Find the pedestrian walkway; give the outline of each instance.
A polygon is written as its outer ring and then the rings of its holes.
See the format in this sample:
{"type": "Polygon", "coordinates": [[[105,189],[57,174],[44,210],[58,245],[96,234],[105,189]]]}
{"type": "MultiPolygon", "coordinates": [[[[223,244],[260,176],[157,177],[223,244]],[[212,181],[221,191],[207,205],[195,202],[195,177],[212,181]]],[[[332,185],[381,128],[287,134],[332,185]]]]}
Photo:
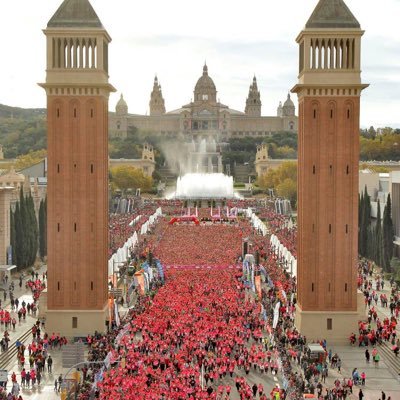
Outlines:
{"type": "MultiPolygon", "coordinates": [[[[7,386],[8,392],[11,388],[11,377],[13,371],[17,376],[17,382],[21,384],[21,370],[17,360],[17,355],[16,342],[19,341],[28,345],[32,340],[31,328],[37,322],[37,317],[27,313],[25,320],[21,319],[18,323],[18,316],[16,310],[11,308],[8,286],[13,280],[14,284],[14,299],[19,299],[19,305],[24,301],[28,304],[34,302],[30,288],[26,288],[25,283],[33,277],[25,272],[21,288],[19,285],[19,273],[14,275],[12,281],[8,280],[6,287],[2,286],[7,290],[7,297],[5,301],[3,299],[3,291],[0,292],[0,297],[2,301],[2,307],[9,311],[12,319],[13,316],[17,321],[15,329],[8,329],[10,341],[8,350],[0,354],[0,369],[8,370],[8,379],[7,386]]],[[[47,373],[47,364],[45,372],[42,377],[42,381],[39,387],[36,383],[35,387],[30,389],[22,388],[20,393],[24,399],[44,399],[48,400],[57,399],[61,397],[54,392],[54,381],[56,377],[61,371],[60,364],[61,366],[61,350],[48,351],[48,352],[54,360],[53,367],[53,374],[47,373]]],[[[42,274],[47,271],[47,266],[44,265],[34,271],[38,273],[38,278],[42,280],[42,274]]],[[[0,325],[0,337],[6,330],[4,325],[0,325]]],[[[26,370],[29,366],[29,362],[25,362],[26,370]]]]}

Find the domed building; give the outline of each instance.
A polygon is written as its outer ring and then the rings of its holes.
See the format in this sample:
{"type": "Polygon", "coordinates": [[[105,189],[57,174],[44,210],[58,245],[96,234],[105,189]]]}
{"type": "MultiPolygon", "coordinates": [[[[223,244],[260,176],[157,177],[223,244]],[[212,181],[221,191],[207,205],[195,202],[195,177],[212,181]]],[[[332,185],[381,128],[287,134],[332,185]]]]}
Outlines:
{"type": "Polygon", "coordinates": [[[164,98],[161,90],[161,86],[157,77],[155,77],[149,104],[149,115],[128,114],[128,107],[122,96],[117,105],[115,113],[110,113],[109,124],[109,137],[126,137],[128,129],[133,126],[143,133],[157,134],[162,136],[171,138],[184,136],[188,142],[200,143],[203,139],[212,147],[216,143],[227,141],[230,137],[253,137],[266,136],[279,131],[297,131],[297,117],[295,113],[295,107],[289,95],[283,106],[279,107],[276,116],[261,116],[262,105],[256,77],[253,78],[245,104],[245,112],[233,109],[217,100],[217,91],[216,86],[208,71],[208,67],[205,63],[202,73],[195,86],[193,100],[189,103],[176,110],[166,111],[164,98]]]}

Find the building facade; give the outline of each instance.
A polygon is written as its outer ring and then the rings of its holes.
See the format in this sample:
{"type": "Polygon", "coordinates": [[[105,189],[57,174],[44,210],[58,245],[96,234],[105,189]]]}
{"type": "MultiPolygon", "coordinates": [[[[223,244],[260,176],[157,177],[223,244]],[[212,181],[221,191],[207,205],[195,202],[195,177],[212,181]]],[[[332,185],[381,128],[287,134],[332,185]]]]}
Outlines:
{"type": "Polygon", "coordinates": [[[110,159],[109,164],[110,168],[118,166],[131,166],[142,171],[145,176],[151,177],[155,169],[156,164],[155,160],[154,149],[152,145],[145,143],[142,150],[142,157],[139,159],[127,159],[123,158],[117,159],[110,159]]]}
{"type": "Polygon", "coordinates": [[[256,77],[253,78],[245,104],[245,112],[232,109],[217,100],[217,91],[214,82],[208,73],[208,66],[204,65],[202,75],[195,85],[193,101],[176,110],[166,112],[164,97],[157,77],[155,77],[149,104],[150,115],[140,115],[128,113],[128,106],[122,95],[116,107],[115,113],[110,113],[109,124],[109,133],[111,138],[115,137],[126,138],[129,127],[135,127],[141,132],[160,135],[166,137],[183,137],[189,141],[199,142],[203,139],[209,140],[214,139],[217,143],[225,141],[231,137],[252,137],[265,136],[277,131],[297,131],[297,118],[294,105],[289,94],[284,104],[280,103],[276,116],[261,116],[261,95],[258,89],[256,77]]]}
{"type": "Polygon", "coordinates": [[[300,47],[299,76],[298,84],[293,88],[299,99],[298,202],[298,283],[296,325],[302,334],[310,338],[325,338],[329,341],[337,342],[347,340],[350,334],[357,331],[358,316],[363,306],[358,300],[357,290],[358,236],[358,175],[359,153],[359,119],[361,91],[368,85],[361,84],[361,69],[360,60],[362,31],[357,20],[342,0],[320,0],[305,27],[296,40],[300,47]]]}
{"type": "Polygon", "coordinates": [[[48,235],[48,282],[46,323],[47,329],[68,336],[83,336],[95,330],[105,332],[108,313],[107,267],[108,263],[108,103],[109,93],[115,89],[108,83],[108,46],[111,39],[88,0],[64,0],[44,30],[47,40],[47,69],[46,82],[41,85],[47,93],[48,149],[47,177],[48,181],[47,227],[48,235]]]}

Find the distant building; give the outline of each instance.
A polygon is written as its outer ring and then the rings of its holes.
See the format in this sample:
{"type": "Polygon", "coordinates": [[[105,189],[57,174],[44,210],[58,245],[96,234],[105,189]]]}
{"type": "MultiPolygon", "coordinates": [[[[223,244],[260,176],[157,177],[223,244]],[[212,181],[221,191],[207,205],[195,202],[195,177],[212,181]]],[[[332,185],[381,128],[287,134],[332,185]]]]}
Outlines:
{"type": "Polygon", "coordinates": [[[153,146],[149,144],[145,143],[143,147],[142,153],[142,157],[139,159],[127,159],[123,158],[117,159],[109,159],[109,166],[111,167],[127,165],[142,170],[144,175],[151,177],[154,171],[156,166],[153,146]]]}
{"type": "Polygon", "coordinates": [[[176,110],[166,112],[165,102],[158,78],[154,78],[153,88],[150,97],[149,107],[150,111],[149,115],[129,114],[127,104],[122,95],[116,107],[115,113],[110,113],[109,122],[109,135],[113,138],[125,138],[130,127],[135,127],[143,132],[155,134],[165,137],[183,137],[189,141],[199,142],[203,139],[209,141],[213,139],[218,143],[232,137],[254,137],[265,136],[277,131],[297,131],[297,118],[294,104],[289,95],[283,105],[279,104],[276,116],[261,116],[261,96],[257,83],[256,77],[254,77],[250,86],[244,112],[232,109],[221,103],[217,97],[217,91],[213,80],[208,74],[208,66],[204,65],[202,75],[195,85],[193,101],[176,110]]]}
{"type": "Polygon", "coordinates": [[[376,218],[377,216],[377,211],[378,199],[380,203],[381,216],[382,218],[389,193],[391,197],[392,213],[392,217],[395,235],[395,253],[397,257],[400,257],[400,171],[392,171],[389,173],[378,173],[367,170],[362,170],[359,175],[359,192],[363,193],[366,187],[371,200],[371,217],[376,218]]]}

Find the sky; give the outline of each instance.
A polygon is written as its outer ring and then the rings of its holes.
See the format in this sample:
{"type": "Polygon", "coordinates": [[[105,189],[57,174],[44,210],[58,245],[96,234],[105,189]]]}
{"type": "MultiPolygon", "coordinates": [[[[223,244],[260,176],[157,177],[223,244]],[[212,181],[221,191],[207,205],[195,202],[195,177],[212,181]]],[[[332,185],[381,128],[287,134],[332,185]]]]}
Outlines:
{"type": "MultiPolygon", "coordinates": [[[[114,110],[121,92],[127,101],[130,113],[146,114],[155,73],[161,83],[167,111],[177,109],[191,100],[197,79],[201,76],[203,64],[207,62],[209,73],[216,85],[220,101],[234,109],[244,110],[246,97],[254,74],[256,75],[263,105],[262,115],[275,115],[279,101],[284,101],[289,90],[296,84],[298,68],[298,46],[295,39],[304,26],[318,1],[314,0],[228,0],[183,1],[179,0],[90,0],[93,6],[112,39],[109,55],[110,82],[119,90],[110,96],[110,110],[114,110]]],[[[361,127],[400,127],[400,39],[399,30],[400,0],[345,0],[365,31],[362,41],[362,81],[371,85],[361,95],[361,127]]],[[[0,103],[12,106],[37,108],[46,106],[45,92],[36,83],[45,81],[46,42],[42,30],[60,5],[62,0],[1,0],[0,5],[0,31],[2,54],[0,68],[0,103]]]]}

